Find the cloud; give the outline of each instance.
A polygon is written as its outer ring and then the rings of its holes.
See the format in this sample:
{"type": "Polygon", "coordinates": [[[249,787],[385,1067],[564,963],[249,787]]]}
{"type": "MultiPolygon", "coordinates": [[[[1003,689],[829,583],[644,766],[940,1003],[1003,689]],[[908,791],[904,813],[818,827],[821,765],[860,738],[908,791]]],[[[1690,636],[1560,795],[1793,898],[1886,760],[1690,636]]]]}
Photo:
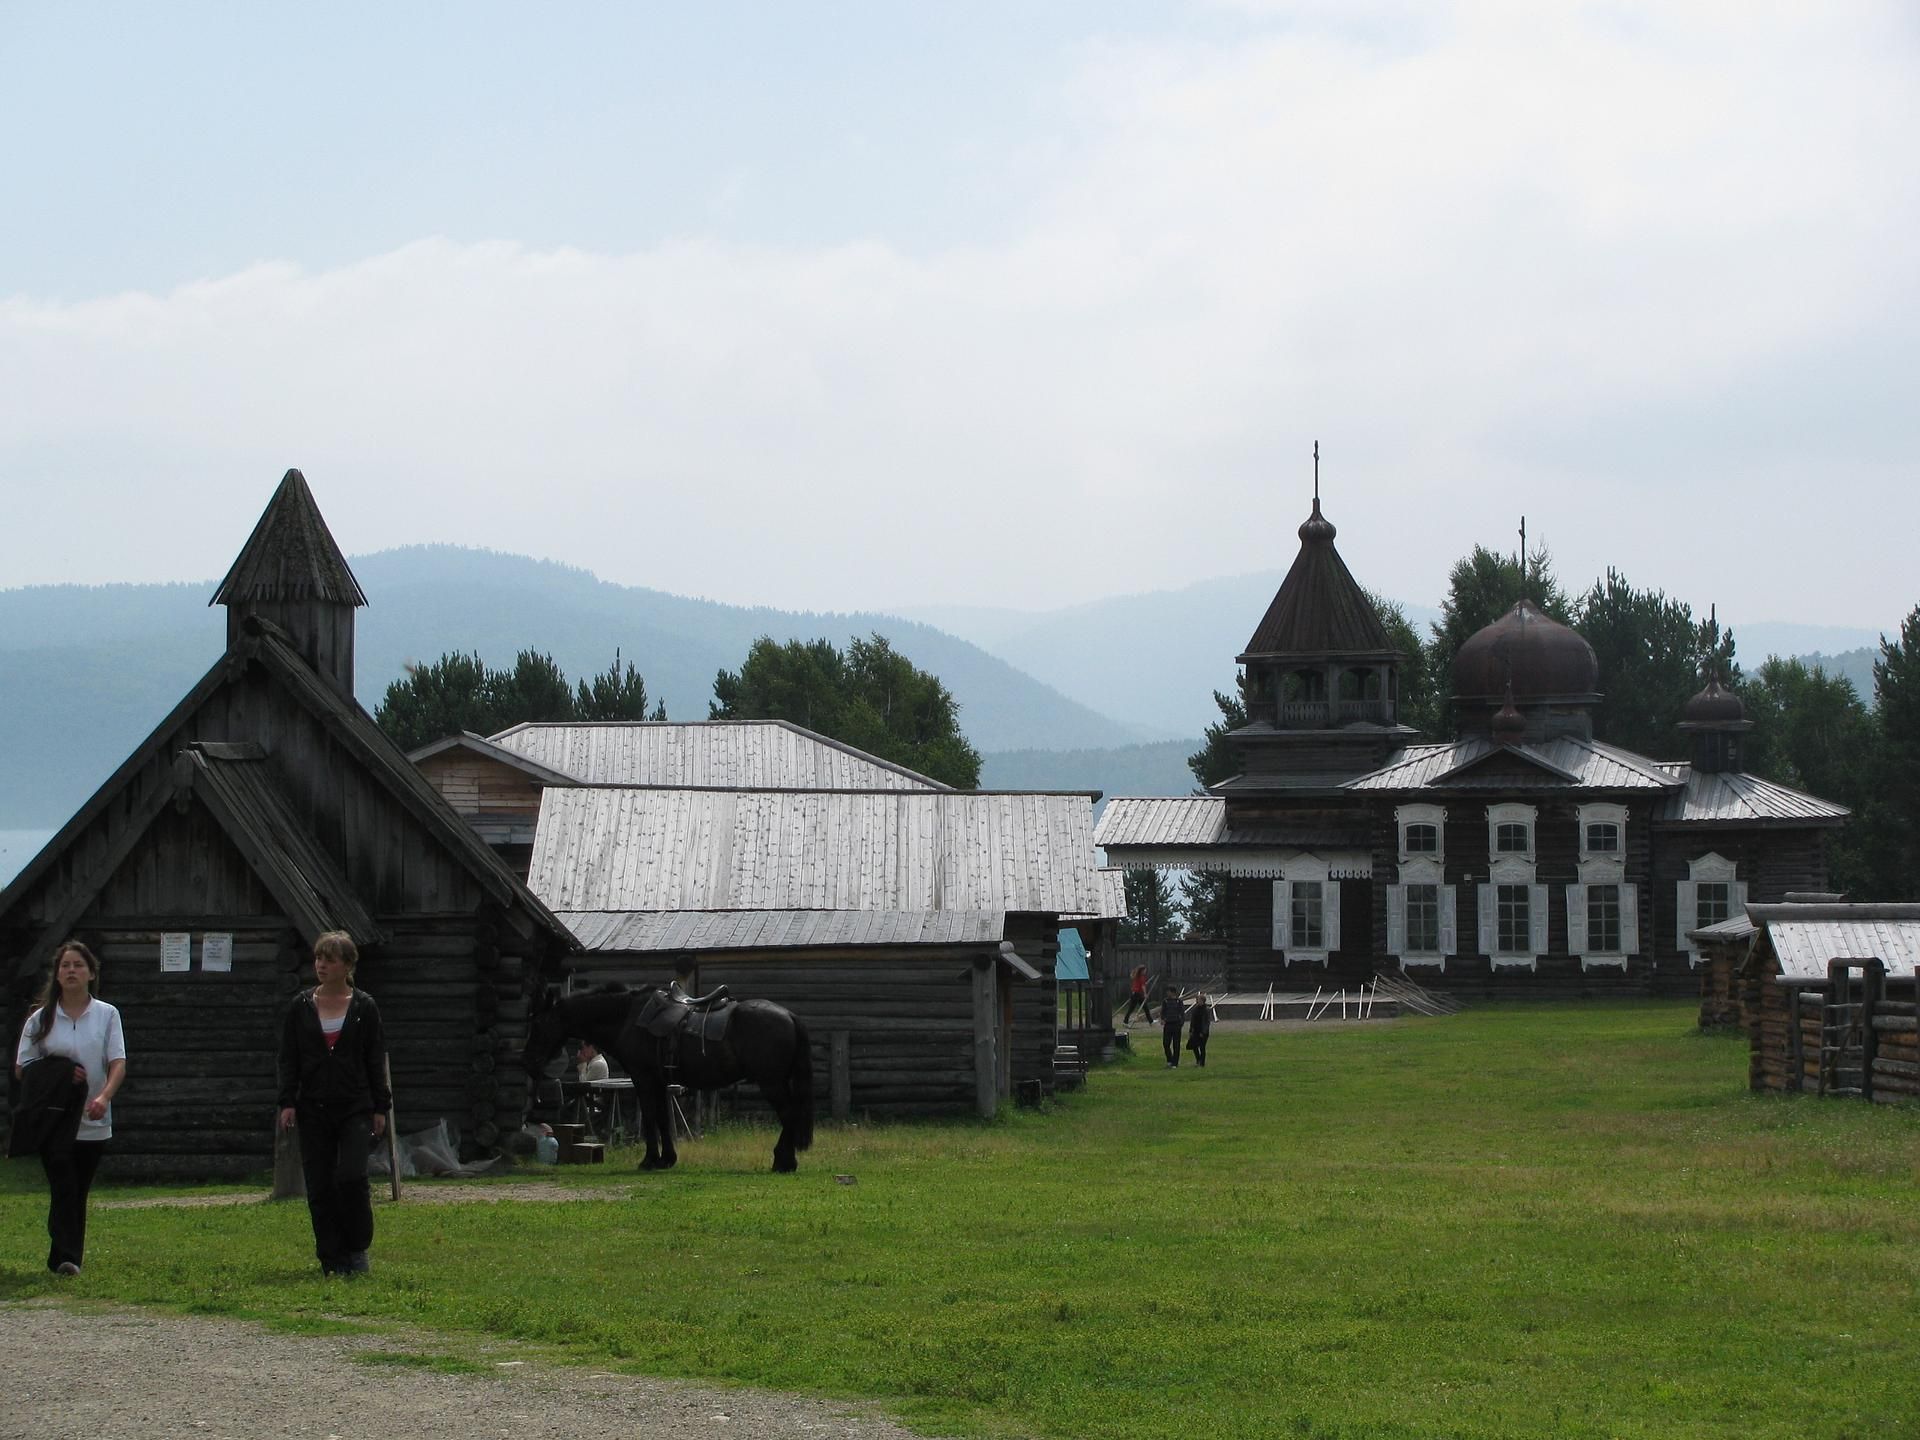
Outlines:
{"type": "Polygon", "coordinates": [[[1467,5],[1451,8],[1247,6],[1231,40],[1092,43],[1057,94],[1057,128],[1005,163],[1035,200],[994,239],[910,250],[881,238],[803,252],[698,235],[626,255],[432,239],[325,271],[276,262],[161,293],[0,303],[0,473],[19,523],[0,536],[0,583],[219,574],[284,466],[300,464],[349,550],[441,539],[560,557],[627,583],[793,607],[953,601],[1044,605],[1287,563],[1318,437],[1343,548],[1367,584],[1418,602],[1437,600],[1448,563],[1477,540],[1505,546],[1522,510],[1576,584],[1610,563],[1724,613],[1887,624],[1915,598],[1894,547],[1916,514],[1912,406],[1884,372],[1917,338],[1912,135],[1920,132],[1914,41],[1895,8],[1467,5]],[[1844,546],[1848,563],[1783,578],[1758,557],[1844,546]],[[1801,498],[1817,476],[1824,533],[1808,534],[1801,498]]]}

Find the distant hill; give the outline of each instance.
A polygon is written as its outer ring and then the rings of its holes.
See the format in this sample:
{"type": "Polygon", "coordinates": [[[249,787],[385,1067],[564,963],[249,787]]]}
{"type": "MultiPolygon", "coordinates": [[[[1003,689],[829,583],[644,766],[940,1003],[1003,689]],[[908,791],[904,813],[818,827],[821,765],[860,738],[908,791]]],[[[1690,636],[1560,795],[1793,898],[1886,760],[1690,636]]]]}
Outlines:
{"type": "Polygon", "coordinates": [[[984,754],[981,781],[982,788],[1049,790],[1100,790],[1104,800],[1119,796],[1174,796],[1192,794],[1197,788],[1186,758],[1202,747],[1197,738],[1106,749],[1004,751],[984,754]]]}
{"type": "MultiPolygon", "coordinates": [[[[931,626],[877,614],[813,614],[738,607],[603,582],[584,571],[506,554],[433,546],[376,553],[351,561],[371,604],[357,616],[356,691],[370,712],[408,660],[431,661],[448,650],[477,651],[492,665],[506,665],[522,647],[549,651],[571,678],[605,669],[618,646],[676,718],[705,718],[716,671],[738,666],[754,638],[828,638],[843,646],[850,636],[879,631],[920,667],[939,675],[960,701],[962,729],[980,750],[1117,747],[1157,737],[1150,726],[1118,722],[1022,673],[1013,665],[931,626]]],[[[62,586],[0,591],[0,669],[11,704],[0,709],[0,828],[62,824],[221,654],[225,612],[207,605],[215,580],[190,584],[88,587],[62,586]]]]}

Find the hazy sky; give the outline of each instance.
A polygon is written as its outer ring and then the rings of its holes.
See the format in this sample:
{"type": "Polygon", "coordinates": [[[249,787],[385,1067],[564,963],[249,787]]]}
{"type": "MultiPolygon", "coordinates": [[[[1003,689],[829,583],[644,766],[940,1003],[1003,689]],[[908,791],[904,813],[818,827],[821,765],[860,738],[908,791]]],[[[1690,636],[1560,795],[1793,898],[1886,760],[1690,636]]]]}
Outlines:
{"type": "Polygon", "coordinates": [[[1168,3],[821,3],[813,5],[0,5],[0,584],[217,577],[285,470],[299,465],[350,553],[437,540],[561,558],[619,582],[787,608],[1061,604],[1289,563],[1319,439],[1327,510],[1362,581],[1411,602],[1438,601],[1450,563],[1477,541],[1508,549],[1521,512],[1578,585],[1609,565],[1730,618],[1891,626],[1920,596],[1912,554],[1920,509],[1920,11],[1902,3],[1168,3]]]}

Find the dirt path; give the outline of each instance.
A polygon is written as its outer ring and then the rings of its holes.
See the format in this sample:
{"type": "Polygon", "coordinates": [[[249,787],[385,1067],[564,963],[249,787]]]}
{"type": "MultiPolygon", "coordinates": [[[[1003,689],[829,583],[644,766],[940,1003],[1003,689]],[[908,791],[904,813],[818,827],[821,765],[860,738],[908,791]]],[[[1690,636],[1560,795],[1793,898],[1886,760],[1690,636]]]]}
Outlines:
{"type": "Polygon", "coordinates": [[[726,1390],[515,1360],[510,1346],[486,1348],[431,1334],[282,1335],[242,1322],[84,1305],[0,1304],[0,1349],[7,1357],[0,1435],[8,1440],[147,1440],[151,1437],[334,1440],[492,1440],[697,1440],[708,1436],[739,1440],[821,1440],[914,1440],[914,1435],[865,1408],[766,1391],[726,1390]],[[381,1357],[448,1357],[483,1370],[451,1374],[381,1357]]]}

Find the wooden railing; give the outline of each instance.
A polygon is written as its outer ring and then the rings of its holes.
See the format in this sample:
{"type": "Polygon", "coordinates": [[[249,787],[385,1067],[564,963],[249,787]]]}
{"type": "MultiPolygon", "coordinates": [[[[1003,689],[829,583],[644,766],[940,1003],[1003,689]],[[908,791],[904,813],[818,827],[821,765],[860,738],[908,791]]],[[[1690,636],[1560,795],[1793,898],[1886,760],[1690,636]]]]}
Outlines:
{"type": "Polygon", "coordinates": [[[1319,701],[1284,701],[1278,705],[1278,723],[1284,728],[1323,728],[1357,722],[1392,723],[1392,704],[1383,700],[1340,700],[1335,702],[1319,701]]]}

